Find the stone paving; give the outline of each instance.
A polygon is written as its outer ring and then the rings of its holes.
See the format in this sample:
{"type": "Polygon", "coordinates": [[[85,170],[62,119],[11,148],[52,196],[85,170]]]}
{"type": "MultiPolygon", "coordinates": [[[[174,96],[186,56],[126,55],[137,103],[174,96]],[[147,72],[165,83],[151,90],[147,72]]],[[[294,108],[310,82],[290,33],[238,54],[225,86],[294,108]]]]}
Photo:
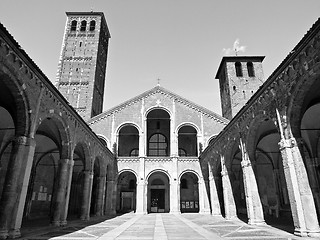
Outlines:
{"type": "Polygon", "coordinates": [[[177,240],[188,239],[197,240],[210,239],[217,240],[221,239],[238,240],[248,239],[255,240],[280,239],[278,240],[293,239],[298,240],[307,239],[311,240],[313,238],[304,238],[295,236],[289,233],[272,227],[268,225],[256,226],[249,225],[237,219],[233,220],[226,220],[221,217],[214,217],[209,215],[193,214],[159,214],[137,215],[133,213],[130,213],[107,219],[92,220],[87,222],[81,221],[70,222],[67,226],[59,228],[55,227],[44,228],[33,231],[24,231],[24,236],[19,239],[32,240],[54,239],[59,240],[110,240],[114,239],[121,240],[149,240],[153,239],[158,240],[177,240]]]}

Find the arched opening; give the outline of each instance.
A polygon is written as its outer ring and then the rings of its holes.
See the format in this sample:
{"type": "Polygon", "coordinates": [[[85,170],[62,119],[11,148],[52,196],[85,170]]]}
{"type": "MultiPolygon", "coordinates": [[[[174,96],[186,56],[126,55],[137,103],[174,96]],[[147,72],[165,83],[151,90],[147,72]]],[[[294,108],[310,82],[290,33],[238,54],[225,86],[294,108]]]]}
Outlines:
{"type": "Polygon", "coordinates": [[[77,26],[77,22],[78,21],[74,20],[71,22],[71,26],[70,30],[72,31],[76,31],[77,26]]]}
{"type": "Polygon", "coordinates": [[[61,156],[62,148],[61,144],[62,140],[60,131],[57,124],[56,120],[52,118],[44,119],[37,130],[35,137],[36,145],[31,173],[29,181],[27,194],[24,211],[24,215],[22,225],[23,227],[27,227],[32,221],[41,219],[42,224],[48,224],[52,219],[54,208],[53,200],[58,188],[57,180],[59,163],[61,156]]]}
{"type": "Polygon", "coordinates": [[[283,221],[287,224],[287,229],[292,228],[290,231],[294,230],[288,193],[282,160],[282,158],[278,144],[280,141],[280,135],[277,130],[277,129],[272,120],[266,118],[264,121],[262,121],[255,131],[256,134],[255,139],[255,158],[254,171],[257,183],[259,194],[263,209],[265,221],[270,225],[277,226],[283,221]]]}
{"type": "Polygon", "coordinates": [[[93,216],[97,214],[98,210],[99,197],[99,190],[100,172],[100,163],[98,159],[96,158],[94,162],[93,175],[93,179],[91,195],[91,199],[90,214],[91,215],[93,216]]]}
{"type": "Polygon", "coordinates": [[[138,156],[139,154],[139,133],[136,127],[127,125],[121,128],[119,132],[118,151],[118,156],[138,156]]]}
{"type": "Polygon", "coordinates": [[[73,157],[74,163],[71,184],[69,201],[68,214],[68,219],[79,218],[80,218],[81,214],[81,208],[83,196],[84,173],[85,167],[85,160],[86,156],[84,148],[82,144],[77,144],[74,150],[73,157]]]}
{"type": "Polygon", "coordinates": [[[254,67],[252,62],[247,62],[247,66],[248,76],[250,77],[254,77],[255,76],[254,67]]]}
{"type": "Polygon", "coordinates": [[[95,20],[91,20],[90,23],[90,31],[94,31],[95,29],[96,24],[95,20]]]}
{"type": "Polygon", "coordinates": [[[243,74],[241,62],[235,62],[235,66],[236,74],[237,77],[243,77],[243,74]]]}
{"type": "Polygon", "coordinates": [[[229,173],[230,181],[232,186],[232,190],[235,202],[238,217],[243,220],[246,221],[248,220],[246,202],[245,192],[242,167],[241,165],[242,157],[241,153],[239,149],[238,148],[233,156],[231,164],[231,172],[229,173]]]}
{"type": "Polygon", "coordinates": [[[148,138],[147,150],[148,156],[169,156],[170,154],[170,118],[169,114],[165,111],[161,109],[155,109],[150,112],[147,116],[147,140],[148,138]]]}
{"type": "Polygon", "coordinates": [[[196,156],[198,155],[197,142],[197,132],[195,128],[191,126],[184,126],[180,128],[178,132],[178,140],[179,156],[196,156]]]}
{"type": "Polygon", "coordinates": [[[117,212],[123,213],[133,211],[137,210],[136,209],[136,184],[137,180],[135,175],[132,172],[126,171],[120,174],[118,178],[117,205],[117,209],[116,207],[117,212]]]}
{"type": "Polygon", "coordinates": [[[1,197],[3,188],[8,165],[11,153],[12,147],[12,141],[15,135],[15,127],[13,119],[10,113],[4,108],[0,106],[0,117],[1,115],[0,122],[0,199],[1,197]]]}
{"type": "Polygon", "coordinates": [[[86,20],[82,20],[84,21],[81,21],[80,31],[86,31],[86,27],[87,23],[86,20]]]}
{"type": "Polygon", "coordinates": [[[312,101],[302,116],[301,125],[300,127],[303,147],[303,149],[300,149],[306,168],[309,182],[312,192],[315,203],[316,208],[318,217],[320,220],[320,99],[315,99],[317,100],[312,101]]]}
{"type": "Polygon", "coordinates": [[[180,181],[180,205],[181,213],[190,212],[196,213],[199,212],[199,194],[198,177],[193,173],[189,172],[182,174],[180,181]]]}
{"type": "Polygon", "coordinates": [[[149,177],[148,182],[147,204],[147,209],[148,213],[158,213],[169,212],[170,210],[170,196],[169,179],[167,175],[161,172],[155,172],[149,177]]]}

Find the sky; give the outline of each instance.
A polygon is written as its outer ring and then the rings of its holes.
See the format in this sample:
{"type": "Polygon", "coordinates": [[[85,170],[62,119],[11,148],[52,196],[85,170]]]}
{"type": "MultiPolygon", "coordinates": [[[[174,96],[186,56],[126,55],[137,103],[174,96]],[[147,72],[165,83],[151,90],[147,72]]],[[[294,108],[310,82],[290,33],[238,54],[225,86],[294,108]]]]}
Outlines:
{"type": "Polygon", "coordinates": [[[313,24],[320,16],[320,0],[280,0],[276,1],[268,0],[228,0],[222,1],[210,0],[57,0],[0,0],[0,21],[50,80],[55,83],[57,70],[66,20],[65,12],[90,11],[104,12],[111,35],[109,44],[106,83],[104,102],[104,111],[123,102],[156,86],[158,78],[161,86],[214,112],[221,114],[219,83],[215,76],[221,60],[223,56],[235,55],[233,48],[235,43],[239,51],[238,55],[245,56],[266,56],[263,63],[265,79],[270,75],[296,45],[313,24]]]}

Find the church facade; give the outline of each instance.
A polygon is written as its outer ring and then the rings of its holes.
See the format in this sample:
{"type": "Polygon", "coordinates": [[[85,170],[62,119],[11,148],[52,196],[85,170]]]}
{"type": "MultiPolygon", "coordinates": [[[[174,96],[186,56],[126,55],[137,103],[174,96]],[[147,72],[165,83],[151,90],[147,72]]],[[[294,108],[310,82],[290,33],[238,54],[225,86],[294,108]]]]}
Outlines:
{"type": "Polygon", "coordinates": [[[61,226],[74,219],[86,220],[93,217],[133,211],[138,214],[157,213],[181,213],[190,212],[223,216],[227,219],[238,218],[244,219],[250,224],[270,224],[280,217],[291,223],[297,236],[319,236],[320,196],[319,127],[320,29],[319,19],[268,79],[264,79],[262,67],[263,56],[245,56],[223,57],[216,76],[220,83],[222,117],[158,85],[151,89],[107,111],[102,111],[108,48],[110,33],[103,13],[87,12],[68,12],[55,87],[45,76],[4,27],[0,26],[0,239],[15,238],[34,221],[61,226]]]}

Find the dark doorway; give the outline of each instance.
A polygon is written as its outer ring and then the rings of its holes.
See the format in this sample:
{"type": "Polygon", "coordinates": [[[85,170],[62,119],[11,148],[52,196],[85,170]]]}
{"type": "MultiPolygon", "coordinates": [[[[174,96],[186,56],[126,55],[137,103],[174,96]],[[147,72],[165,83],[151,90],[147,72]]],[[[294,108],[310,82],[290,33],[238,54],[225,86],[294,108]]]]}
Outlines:
{"type": "Polygon", "coordinates": [[[151,189],[151,212],[164,212],[165,206],[165,189],[151,189]]]}

